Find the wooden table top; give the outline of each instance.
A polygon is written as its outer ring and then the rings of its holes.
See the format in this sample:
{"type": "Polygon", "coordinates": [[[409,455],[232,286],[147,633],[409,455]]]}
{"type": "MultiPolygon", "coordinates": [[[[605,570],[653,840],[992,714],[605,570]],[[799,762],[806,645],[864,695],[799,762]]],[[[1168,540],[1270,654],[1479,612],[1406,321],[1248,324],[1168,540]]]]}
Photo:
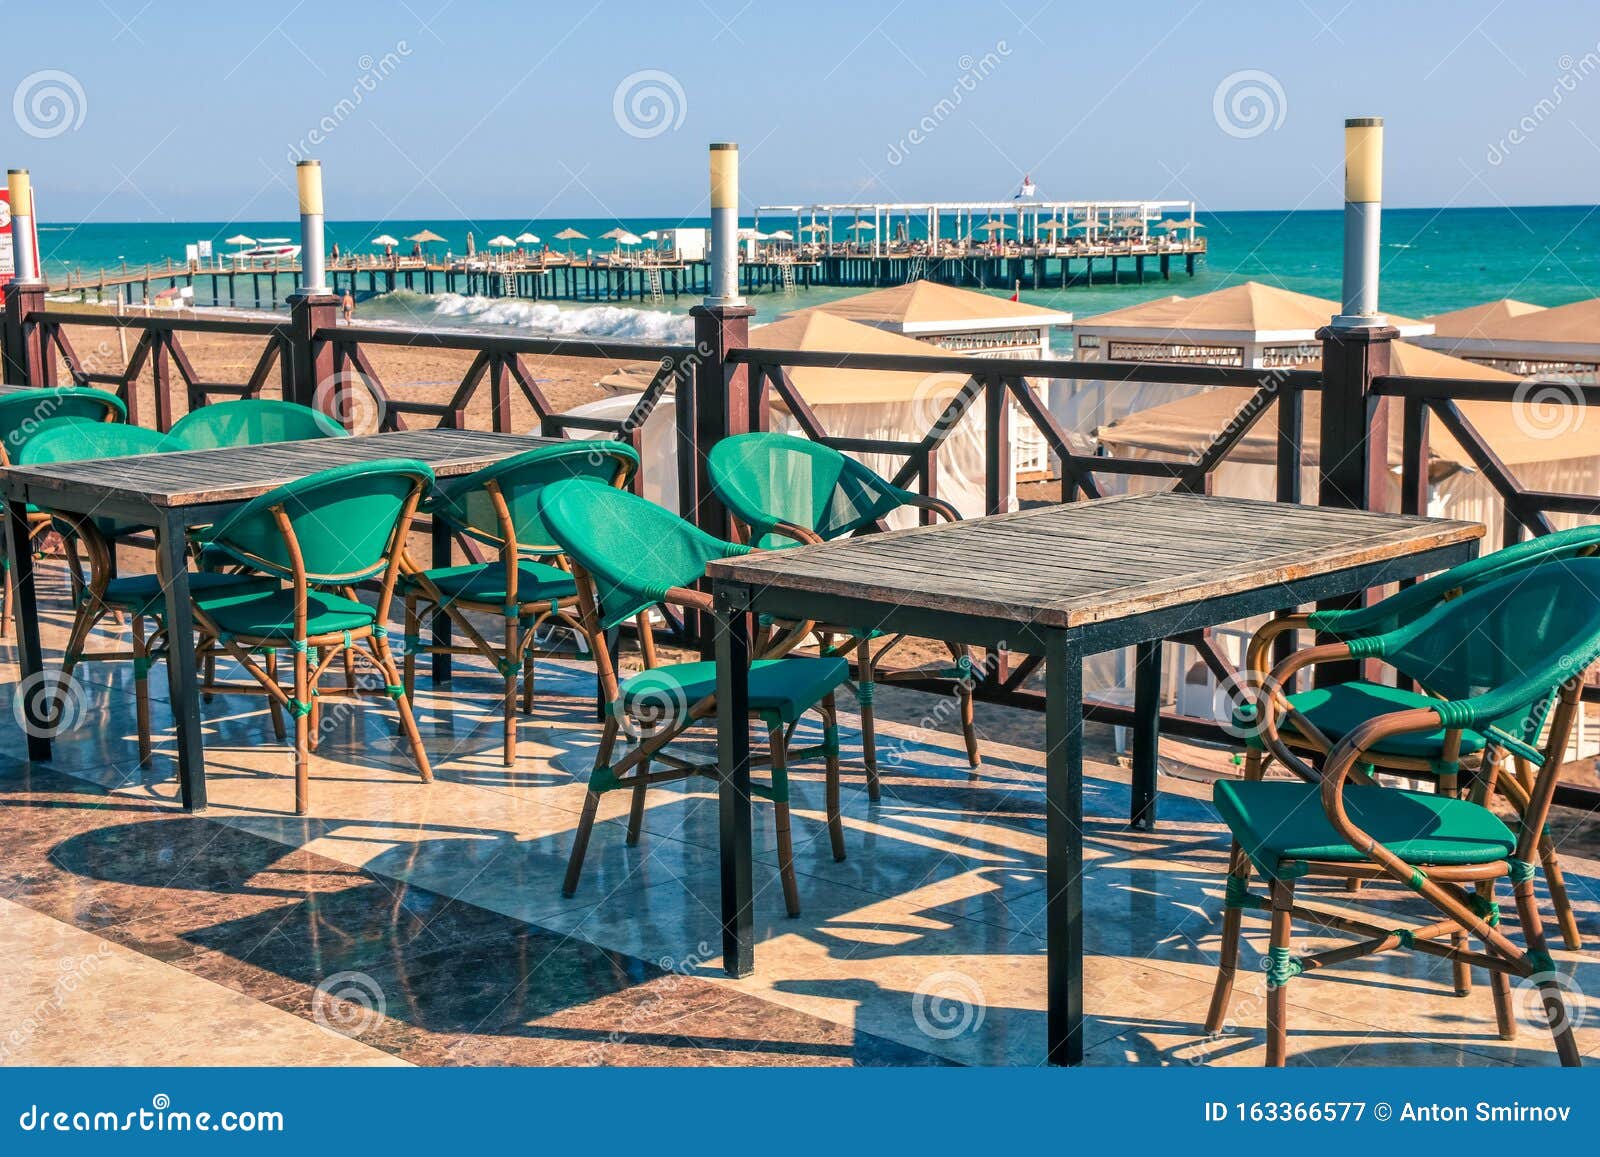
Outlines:
{"type": "Polygon", "coordinates": [[[467,430],[433,429],[403,431],[345,438],[274,443],[254,446],[141,455],[136,457],[13,467],[0,472],[8,492],[25,485],[32,494],[48,491],[90,494],[109,499],[143,502],[162,509],[249,500],[276,487],[330,467],[388,458],[413,458],[428,463],[440,478],[468,474],[509,456],[558,440],[535,436],[467,430]]]}
{"type": "Polygon", "coordinates": [[[711,579],[779,592],[786,590],[1058,628],[1074,628],[1335,572],[1473,541],[1485,532],[1477,523],[1165,492],[1101,499],[754,554],[710,564],[711,579]]]}

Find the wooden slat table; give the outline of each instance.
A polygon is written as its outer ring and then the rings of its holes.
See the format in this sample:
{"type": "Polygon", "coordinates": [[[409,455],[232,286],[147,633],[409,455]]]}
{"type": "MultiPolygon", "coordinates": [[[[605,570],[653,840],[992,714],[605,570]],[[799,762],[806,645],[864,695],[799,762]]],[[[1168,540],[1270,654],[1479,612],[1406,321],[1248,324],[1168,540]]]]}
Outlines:
{"type": "MultiPolygon", "coordinates": [[[[481,431],[434,429],[342,438],[0,469],[0,489],[7,503],[8,548],[13,559],[21,672],[25,682],[43,670],[31,552],[18,546],[25,541],[26,505],[32,503],[43,509],[99,515],[154,528],[161,567],[174,578],[165,593],[169,646],[167,668],[178,741],[178,768],[184,808],[198,811],[207,805],[186,554],[186,530],[216,521],[232,508],[284,484],[333,466],[389,458],[414,458],[428,463],[440,479],[468,474],[511,455],[554,441],[548,438],[481,431]]],[[[40,695],[25,696],[29,759],[50,759],[51,743],[40,695]]],[[[436,522],[433,537],[434,565],[449,565],[451,537],[436,522]]],[[[436,664],[435,674],[448,678],[448,667],[436,664]]]]}
{"type": "Polygon", "coordinates": [[[1446,568],[1473,557],[1484,527],[1472,523],[1163,492],[1091,501],[746,556],[711,564],[717,648],[724,968],[733,976],[747,975],[754,967],[747,685],[751,614],[854,624],[1044,656],[1046,673],[1047,943],[1047,1062],[1080,1064],[1083,1050],[1082,954],[1082,660],[1091,654],[1132,645],[1140,649],[1135,747],[1135,800],[1155,795],[1160,640],[1184,631],[1289,608],[1446,568]]]}

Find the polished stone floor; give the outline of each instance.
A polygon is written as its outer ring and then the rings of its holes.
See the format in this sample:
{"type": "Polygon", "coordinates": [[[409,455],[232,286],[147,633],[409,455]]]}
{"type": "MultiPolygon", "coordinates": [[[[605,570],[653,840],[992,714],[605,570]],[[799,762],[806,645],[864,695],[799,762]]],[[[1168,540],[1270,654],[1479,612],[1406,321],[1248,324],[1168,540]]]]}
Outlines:
{"type": "MultiPolygon", "coordinates": [[[[582,661],[540,663],[537,710],[522,721],[520,762],[501,767],[499,705],[484,666],[465,663],[446,694],[421,681],[418,710],[438,781],[419,784],[396,740],[387,702],[345,707],[329,692],[308,817],[292,816],[292,754],[274,740],[259,698],[222,696],[205,707],[211,808],[200,816],[176,808],[169,710],[155,702],[156,759],[146,772],[136,765],[130,672],[123,662],[85,667],[73,696],[74,720],[49,764],[28,766],[13,709],[17,672],[11,643],[0,644],[0,1064],[670,1064],[785,1065],[1035,1064],[1044,1047],[1042,766],[1036,753],[986,740],[982,770],[969,772],[955,736],[886,722],[880,748],[893,753],[881,803],[866,800],[854,717],[845,716],[847,861],[834,862],[823,830],[819,769],[794,775],[803,916],[783,915],[769,810],[757,804],[757,971],[737,982],[720,973],[714,789],[703,779],[654,790],[639,845],[625,845],[625,794],[608,796],[577,897],[558,892],[596,739],[592,677],[582,661]]],[[[1159,831],[1130,833],[1124,772],[1096,763],[1087,786],[1088,1064],[1261,1064],[1264,928],[1252,921],[1229,1030],[1209,1038],[1201,1026],[1215,969],[1225,838],[1201,782],[1165,777],[1159,831]]],[[[1555,1058],[1532,997],[1517,989],[1522,1027],[1512,1043],[1496,1036],[1487,986],[1454,997],[1446,965],[1394,954],[1295,981],[1290,993],[1292,1060],[1304,1065],[1549,1065],[1555,1058]]],[[[1584,1054],[1600,1052],[1600,954],[1556,953],[1572,989],[1584,1054]]],[[[1568,874],[1591,945],[1600,942],[1600,864],[1572,857],[1568,874]]],[[[47,584],[47,645],[59,645],[65,623],[64,590],[47,584]]],[[[1396,910],[1412,901],[1380,888],[1343,901],[1396,910]]]]}

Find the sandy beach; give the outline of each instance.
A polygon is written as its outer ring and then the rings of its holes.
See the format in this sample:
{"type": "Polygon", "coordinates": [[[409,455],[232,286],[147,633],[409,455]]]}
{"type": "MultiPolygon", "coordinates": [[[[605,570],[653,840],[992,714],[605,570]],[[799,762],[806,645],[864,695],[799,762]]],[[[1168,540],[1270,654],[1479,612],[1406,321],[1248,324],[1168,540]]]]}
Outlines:
{"type": "MultiPolygon", "coordinates": [[[[369,346],[364,349],[391,398],[441,404],[451,398],[474,359],[474,352],[398,346],[369,346]]],[[[524,355],[523,363],[557,413],[606,396],[610,391],[598,385],[598,380],[626,363],[594,358],[524,355]]],[[[250,378],[264,347],[259,337],[185,332],[179,342],[201,380],[240,384],[250,378]]],[[[106,372],[119,372],[136,343],[138,336],[94,326],[65,326],[67,336],[83,363],[97,363],[106,372]]],[[[489,390],[483,386],[468,409],[469,425],[488,429],[490,418],[489,390]]],[[[519,390],[512,390],[515,430],[536,430],[533,410],[519,390]]],[[[152,367],[147,364],[138,382],[141,414],[154,413],[152,367]]],[[[157,310],[153,316],[179,318],[218,318],[218,310],[157,310]]],[[[113,313],[112,307],[51,302],[52,309],[78,313],[113,313]]],[[[179,417],[188,410],[186,394],[180,387],[173,392],[174,414],[179,417]]],[[[432,425],[432,418],[410,418],[409,426],[432,425]]],[[[60,366],[60,381],[71,380],[64,366],[60,366]]],[[[273,393],[278,379],[275,373],[267,393],[273,393]]],[[[257,314],[251,319],[265,319],[271,315],[257,314]]]]}

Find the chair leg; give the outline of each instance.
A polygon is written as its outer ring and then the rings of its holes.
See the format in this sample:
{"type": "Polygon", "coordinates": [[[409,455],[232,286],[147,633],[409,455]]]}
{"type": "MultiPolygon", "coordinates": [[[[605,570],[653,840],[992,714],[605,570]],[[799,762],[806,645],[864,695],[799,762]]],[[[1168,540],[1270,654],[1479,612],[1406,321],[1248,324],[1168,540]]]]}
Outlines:
{"type": "MultiPolygon", "coordinates": [[[[1515,1039],[1518,1030],[1511,999],[1509,974],[1498,970],[1489,970],[1490,981],[1498,1032],[1501,1039],[1509,1041],[1515,1039]]],[[[1493,903],[1495,896],[1495,881],[1480,881],[1475,887],[1482,906],[1493,903]]]]}
{"type": "Polygon", "coordinates": [[[505,619],[504,637],[505,655],[503,662],[503,765],[509,767],[514,765],[517,753],[518,668],[516,664],[520,640],[520,619],[509,615],[505,619]]]}
{"type": "Polygon", "coordinates": [[[0,638],[9,637],[13,610],[13,601],[14,595],[12,574],[10,565],[7,561],[3,566],[4,574],[4,588],[0,598],[4,600],[0,604],[0,638]]]}
{"type": "Polygon", "coordinates": [[[825,787],[827,821],[834,860],[845,861],[846,855],[842,818],[839,742],[836,697],[831,693],[819,705],[824,724],[825,787]]]}
{"type": "Polygon", "coordinates": [[[406,642],[402,659],[403,669],[403,685],[408,699],[413,698],[415,693],[416,655],[413,640],[420,638],[420,621],[417,610],[417,599],[413,596],[405,599],[404,618],[404,635],[406,642]]]}
{"type": "Polygon", "coordinates": [[[135,611],[130,617],[130,637],[133,656],[133,672],[136,714],[137,739],[139,766],[148,767],[151,761],[151,745],[150,708],[148,685],[148,658],[143,616],[135,611]]]}
{"type": "MultiPolygon", "coordinates": [[[[286,740],[286,729],[281,707],[274,697],[268,694],[267,698],[269,714],[276,740],[281,743],[286,740]]],[[[264,669],[270,680],[277,683],[277,648],[267,648],[264,657],[264,669]]]]}
{"type": "Polygon", "coordinates": [[[522,691],[522,712],[526,715],[532,715],[533,710],[535,687],[535,664],[530,645],[529,649],[523,654],[522,691]]]}
{"type": "MultiPolygon", "coordinates": [[[[1574,1033],[1572,1019],[1561,987],[1552,974],[1537,974],[1534,978],[1540,989],[1548,1023],[1551,1029],[1560,1062],[1565,1067],[1580,1067],[1581,1059],[1574,1033]]],[[[1512,885],[1528,958],[1547,958],[1547,943],[1531,876],[1512,885]]]]}
{"type": "Polygon", "coordinates": [[[869,801],[880,801],[881,791],[875,736],[874,691],[874,665],[869,639],[862,638],[857,647],[859,678],[856,689],[860,708],[863,758],[866,775],[869,801]]]}
{"type": "Polygon", "coordinates": [[[1293,881],[1276,880],[1271,881],[1270,896],[1271,909],[1269,945],[1269,968],[1267,986],[1267,1067],[1284,1067],[1287,1059],[1287,977],[1278,971],[1289,963],[1292,928],[1291,912],[1295,888],[1293,881]]]}
{"type": "Polygon", "coordinates": [[[799,917],[801,909],[795,872],[790,809],[788,798],[787,754],[783,738],[782,723],[769,723],[769,742],[771,754],[775,822],[780,875],[787,913],[791,917],[799,917]]]}
{"type": "Polygon", "coordinates": [[[403,732],[409,743],[414,761],[422,783],[431,783],[433,779],[431,764],[417,726],[409,696],[405,692],[400,676],[388,647],[387,638],[382,636],[372,636],[368,641],[370,649],[388,687],[399,687],[398,695],[393,693],[403,732]]]}
{"type": "Polygon", "coordinates": [[[297,646],[294,653],[294,700],[298,705],[294,711],[295,741],[295,814],[304,815],[308,813],[309,801],[310,729],[312,717],[310,707],[311,699],[307,651],[297,646]]]}
{"type": "MultiPolygon", "coordinates": [[[[1468,996],[1473,990],[1473,981],[1471,967],[1464,961],[1458,959],[1452,961],[1452,972],[1454,989],[1456,996],[1468,996]]],[[[1465,929],[1452,934],[1452,945],[1459,951],[1464,952],[1470,950],[1470,938],[1465,929]]]]}
{"type": "MultiPolygon", "coordinates": [[[[1218,971],[1210,1007],[1205,1023],[1206,1032],[1213,1034],[1220,1033],[1225,1025],[1236,975],[1242,932],[1243,907],[1234,903],[1228,903],[1224,910],[1218,971]]],[[[1243,894],[1251,876],[1251,862],[1236,840],[1231,848],[1227,892],[1243,894]]]]}
{"type": "MultiPolygon", "coordinates": [[[[570,898],[576,893],[585,856],[597,815],[600,794],[591,788],[586,794],[562,888],[562,896],[570,898]]],[[[618,731],[618,723],[614,716],[608,714],[604,722],[595,764],[597,769],[610,763],[618,731]]]]}
{"type": "Polygon", "coordinates": [[[638,779],[633,788],[626,837],[627,846],[637,846],[641,831],[648,789],[648,779],[650,760],[648,756],[642,756],[637,763],[637,771],[638,779]]]}
{"type": "Polygon", "coordinates": [[[972,681],[971,653],[969,646],[959,645],[951,648],[959,662],[965,659],[963,676],[958,685],[958,695],[963,733],[969,766],[974,769],[982,766],[975,723],[975,702],[972,681]]]}
{"type": "Polygon", "coordinates": [[[1546,833],[1540,839],[1539,852],[1541,863],[1565,948],[1574,951],[1582,950],[1583,945],[1582,937],[1571,902],[1560,861],[1551,837],[1546,833]]]}

